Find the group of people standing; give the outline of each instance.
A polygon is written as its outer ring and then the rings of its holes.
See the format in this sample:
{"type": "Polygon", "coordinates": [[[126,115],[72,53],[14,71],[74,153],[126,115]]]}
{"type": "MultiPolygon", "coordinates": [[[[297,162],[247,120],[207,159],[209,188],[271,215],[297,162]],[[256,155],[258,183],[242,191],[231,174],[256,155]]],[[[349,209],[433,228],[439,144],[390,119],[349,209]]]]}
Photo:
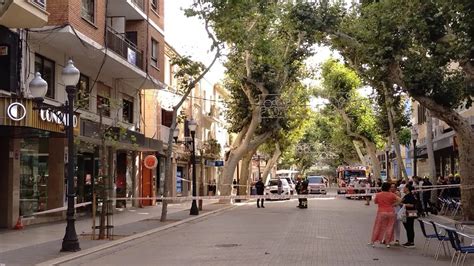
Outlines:
{"type": "Polygon", "coordinates": [[[402,223],[405,229],[407,238],[407,242],[402,245],[407,248],[413,248],[415,235],[414,228],[414,222],[417,217],[417,208],[418,200],[413,192],[414,188],[413,185],[409,184],[400,187],[400,191],[396,184],[391,184],[386,182],[381,185],[381,191],[375,195],[374,203],[378,205],[378,207],[371,238],[370,245],[375,246],[376,242],[383,244],[388,248],[392,245],[400,245],[400,223],[402,223]]]}

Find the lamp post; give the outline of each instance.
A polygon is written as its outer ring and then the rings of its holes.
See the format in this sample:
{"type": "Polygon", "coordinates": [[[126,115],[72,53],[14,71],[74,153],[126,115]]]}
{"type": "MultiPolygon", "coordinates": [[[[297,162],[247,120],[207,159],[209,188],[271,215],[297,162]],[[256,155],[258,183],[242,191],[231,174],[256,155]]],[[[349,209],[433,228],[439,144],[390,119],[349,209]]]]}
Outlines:
{"type": "Polygon", "coordinates": [[[67,224],[64,237],[63,239],[61,251],[69,251],[74,252],[80,250],[80,247],[75,228],[75,214],[74,201],[75,197],[74,182],[74,170],[75,166],[74,157],[74,101],[76,93],[76,86],[80,77],[80,72],[74,65],[72,60],[68,60],[67,64],[62,71],[62,78],[65,85],[68,99],[65,105],[58,107],[52,107],[43,104],[44,96],[46,95],[48,86],[46,81],[42,80],[40,73],[36,73],[34,79],[30,82],[29,86],[33,99],[36,104],[36,109],[47,109],[56,112],[66,126],[67,143],[68,147],[67,178],[67,224]]]}
{"type": "MultiPolygon", "coordinates": [[[[196,182],[196,169],[195,160],[196,162],[195,155],[195,134],[196,132],[197,124],[193,119],[188,122],[188,127],[190,131],[192,139],[191,146],[192,144],[191,157],[193,167],[192,174],[192,196],[196,198],[197,194],[196,191],[197,187],[196,182]]],[[[192,203],[190,211],[190,215],[199,215],[199,211],[196,200],[195,198],[192,201],[192,203]]],[[[173,137],[175,141],[175,143],[184,143],[179,141],[178,142],[179,129],[175,128],[173,132],[173,137]]]]}
{"type": "Polygon", "coordinates": [[[412,130],[411,134],[413,145],[413,176],[417,176],[417,150],[416,146],[418,137],[418,133],[416,127],[413,127],[412,130]]]}

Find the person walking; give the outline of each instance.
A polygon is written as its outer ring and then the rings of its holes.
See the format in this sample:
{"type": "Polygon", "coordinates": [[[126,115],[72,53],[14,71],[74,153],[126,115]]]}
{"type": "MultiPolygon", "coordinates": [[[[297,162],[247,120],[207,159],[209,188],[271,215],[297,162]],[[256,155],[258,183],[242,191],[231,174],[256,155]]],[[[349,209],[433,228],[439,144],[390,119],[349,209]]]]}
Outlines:
{"type": "MultiPolygon", "coordinates": [[[[262,178],[259,178],[258,182],[255,184],[256,192],[257,195],[264,195],[264,191],[265,187],[264,183],[262,182],[262,178]]],[[[257,201],[257,208],[261,208],[259,207],[265,208],[264,205],[264,198],[258,198],[257,201]],[[261,201],[261,205],[260,203],[261,201]]]]}
{"type": "Polygon", "coordinates": [[[394,206],[400,203],[400,198],[390,191],[390,183],[384,182],[381,187],[381,191],[376,194],[374,201],[378,206],[375,222],[374,223],[370,245],[374,247],[376,242],[385,244],[388,249],[390,244],[393,240],[394,236],[394,224],[396,219],[396,215],[394,210],[394,206]]]}
{"type": "MultiPolygon", "coordinates": [[[[300,194],[305,195],[303,194],[308,194],[308,182],[306,178],[302,183],[301,185],[300,194]]],[[[301,198],[300,197],[301,201],[299,208],[305,209],[308,208],[307,198],[301,198]]]]}
{"type": "Polygon", "coordinates": [[[415,188],[412,186],[408,185],[404,187],[404,192],[405,194],[402,200],[403,205],[407,211],[406,220],[403,224],[406,231],[407,236],[407,240],[406,244],[401,245],[407,248],[415,248],[414,241],[415,234],[414,229],[414,220],[418,217],[410,215],[410,213],[416,213],[416,210],[417,200],[415,196],[412,192],[415,188]]]}

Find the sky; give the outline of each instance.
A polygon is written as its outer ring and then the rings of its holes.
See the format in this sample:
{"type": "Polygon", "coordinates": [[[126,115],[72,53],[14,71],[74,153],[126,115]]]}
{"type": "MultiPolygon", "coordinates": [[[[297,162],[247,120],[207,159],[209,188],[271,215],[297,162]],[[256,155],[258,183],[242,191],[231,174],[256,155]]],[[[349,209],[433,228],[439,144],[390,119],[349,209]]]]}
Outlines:
{"type": "MultiPolygon", "coordinates": [[[[207,66],[215,56],[210,50],[211,42],[207,36],[203,22],[196,18],[190,18],[186,17],[181,9],[189,7],[194,0],[167,0],[165,3],[165,40],[182,55],[187,55],[191,56],[193,60],[201,61],[207,66]]],[[[316,47],[316,54],[308,60],[308,65],[315,66],[323,62],[332,56],[337,58],[341,57],[336,53],[331,51],[326,47],[316,47]]],[[[209,74],[205,77],[208,82],[212,84],[219,82],[223,79],[225,69],[222,64],[224,57],[214,65],[209,74]]],[[[370,95],[371,88],[365,88],[360,91],[364,95],[370,95]]],[[[321,102],[313,98],[312,105],[321,102]]],[[[312,80],[309,84],[318,84],[312,80]]]]}

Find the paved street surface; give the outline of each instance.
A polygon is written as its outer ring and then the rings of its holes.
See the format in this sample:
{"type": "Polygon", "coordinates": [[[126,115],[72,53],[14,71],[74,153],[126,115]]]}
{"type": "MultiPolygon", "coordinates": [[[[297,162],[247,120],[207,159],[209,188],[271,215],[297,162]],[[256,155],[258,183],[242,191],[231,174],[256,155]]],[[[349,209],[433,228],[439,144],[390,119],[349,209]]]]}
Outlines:
{"type": "MultiPolygon", "coordinates": [[[[54,222],[56,223],[43,224],[26,226],[24,230],[18,230],[4,229],[0,230],[0,265],[4,264],[9,265],[32,265],[59,257],[71,254],[71,253],[59,252],[64,235],[66,226],[65,222],[54,222]]],[[[169,221],[165,223],[160,223],[159,219],[161,212],[161,206],[157,206],[141,208],[131,208],[120,211],[113,216],[114,234],[116,239],[123,237],[132,235],[189,218],[190,201],[180,204],[170,204],[168,209],[169,221]]],[[[79,237],[81,249],[85,250],[111,242],[108,240],[91,240],[90,234],[91,230],[91,219],[88,217],[80,217],[76,222],[76,231],[79,237]]],[[[226,206],[221,204],[216,204],[216,199],[205,202],[204,213],[226,206]]]]}
{"type": "MultiPolygon", "coordinates": [[[[243,204],[240,207],[225,211],[126,243],[112,248],[94,253],[66,263],[70,265],[398,265],[449,265],[450,258],[442,257],[439,261],[435,261],[432,255],[437,243],[432,243],[428,256],[422,256],[421,251],[423,240],[418,224],[416,224],[416,249],[408,249],[397,247],[387,248],[380,246],[373,248],[367,245],[370,235],[376,209],[374,205],[368,207],[361,201],[340,199],[309,201],[309,209],[303,210],[296,208],[297,202],[293,200],[280,202],[267,202],[264,209],[257,209],[254,203],[243,204]]],[[[474,258],[471,256],[465,265],[472,265],[474,258]]],[[[402,242],[406,239],[402,228],[402,242]]]]}

